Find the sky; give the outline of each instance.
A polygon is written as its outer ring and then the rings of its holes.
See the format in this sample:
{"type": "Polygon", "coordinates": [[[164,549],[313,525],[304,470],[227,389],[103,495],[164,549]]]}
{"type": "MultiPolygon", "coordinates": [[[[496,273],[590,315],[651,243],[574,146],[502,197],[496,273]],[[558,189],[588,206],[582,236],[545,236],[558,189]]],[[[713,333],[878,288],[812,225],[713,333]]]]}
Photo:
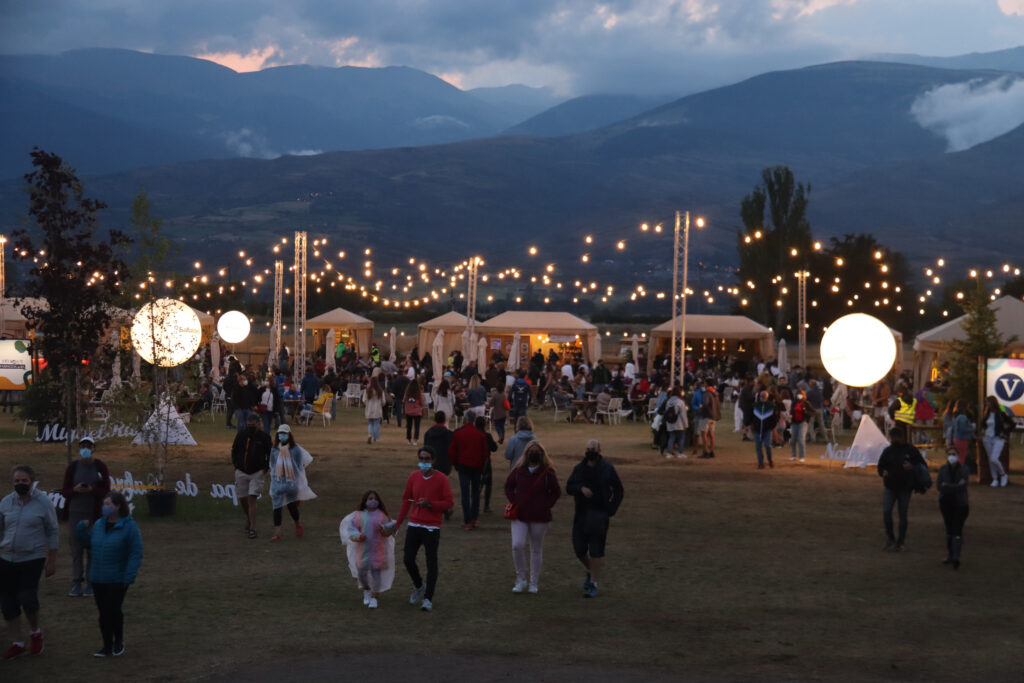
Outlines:
{"type": "Polygon", "coordinates": [[[1024,0],[606,0],[602,3],[583,0],[40,0],[28,2],[0,1],[0,52],[8,54],[53,53],[84,47],[112,47],[207,58],[242,72],[288,64],[383,66],[406,65],[433,73],[462,88],[522,84],[548,87],[566,96],[602,92],[675,93],[727,83],[767,71],[883,53],[913,53],[939,57],[1024,46],[1024,0]]]}

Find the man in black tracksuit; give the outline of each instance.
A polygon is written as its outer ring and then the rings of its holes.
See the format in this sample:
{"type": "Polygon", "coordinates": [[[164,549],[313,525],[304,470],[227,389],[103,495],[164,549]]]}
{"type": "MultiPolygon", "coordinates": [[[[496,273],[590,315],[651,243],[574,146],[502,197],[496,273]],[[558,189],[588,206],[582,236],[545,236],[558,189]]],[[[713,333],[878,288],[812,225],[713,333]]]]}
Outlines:
{"type": "Polygon", "coordinates": [[[883,477],[884,486],[883,501],[883,517],[887,538],[885,550],[903,551],[907,527],[907,518],[910,500],[914,485],[914,465],[925,464],[922,455],[914,446],[906,442],[905,430],[901,427],[895,427],[889,433],[891,444],[881,452],[877,466],[878,474],[883,477]],[[892,514],[892,509],[898,502],[899,524],[898,537],[894,536],[892,514]]]}

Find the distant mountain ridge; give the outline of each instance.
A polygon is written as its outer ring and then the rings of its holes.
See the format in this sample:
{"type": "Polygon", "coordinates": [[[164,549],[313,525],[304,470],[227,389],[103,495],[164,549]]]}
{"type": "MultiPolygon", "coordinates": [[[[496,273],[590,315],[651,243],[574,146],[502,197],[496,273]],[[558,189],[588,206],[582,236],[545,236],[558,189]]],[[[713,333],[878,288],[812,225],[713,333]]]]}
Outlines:
{"type": "Polygon", "coordinates": [[[990,69],[1000,71],[1010,71],[1024,74],[1024,46],[983,53],[973,53],[949,57],[936,57],[913,54],[894,53],[873,55],[865,58],[874,61],[895,62],[940,68],[953,69],[990,69]]]}
{"type": "Polygon", "coordinates": [[[593,130],[634,116],[663,104],[675,98],[670,96],[654,97],[647,97],[625,94],[596,94],[577,97],[552,107],[504,131],[504,135],[533,135],[545,137],[558,137],[593,130]]]}

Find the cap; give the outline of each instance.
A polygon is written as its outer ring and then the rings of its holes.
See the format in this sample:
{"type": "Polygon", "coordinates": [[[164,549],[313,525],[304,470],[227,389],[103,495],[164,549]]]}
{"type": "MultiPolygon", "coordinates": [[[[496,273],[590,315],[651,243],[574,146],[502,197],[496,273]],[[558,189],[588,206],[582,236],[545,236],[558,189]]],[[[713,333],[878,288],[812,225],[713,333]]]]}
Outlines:
{"type": "Polygon", "coordinates": [[[89,436],[84,436],[80,441],[80,446],[81,444],[85,444],[87,443],[94,446],[95,444],[93,438],[89,436]]]}
{"type": "Polygon", "coordinates": [[[291,430],[290,426],[287,424],[281,424],[277,429],[277,433],[286,433],[290,434],[291,430]]]}

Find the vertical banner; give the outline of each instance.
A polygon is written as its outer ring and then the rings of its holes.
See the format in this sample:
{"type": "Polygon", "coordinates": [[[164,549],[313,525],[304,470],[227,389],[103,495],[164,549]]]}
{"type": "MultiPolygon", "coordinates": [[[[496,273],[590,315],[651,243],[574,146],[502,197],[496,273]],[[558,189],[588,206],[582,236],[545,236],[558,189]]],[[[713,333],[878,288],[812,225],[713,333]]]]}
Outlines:
{"type": "Polygon", "coordinates": [[[995,396],[1001,405],[1007,408],[1017,417],[1024,417],[1024,359],[987,359],[986,388],[986,396],[995,396]]]}

